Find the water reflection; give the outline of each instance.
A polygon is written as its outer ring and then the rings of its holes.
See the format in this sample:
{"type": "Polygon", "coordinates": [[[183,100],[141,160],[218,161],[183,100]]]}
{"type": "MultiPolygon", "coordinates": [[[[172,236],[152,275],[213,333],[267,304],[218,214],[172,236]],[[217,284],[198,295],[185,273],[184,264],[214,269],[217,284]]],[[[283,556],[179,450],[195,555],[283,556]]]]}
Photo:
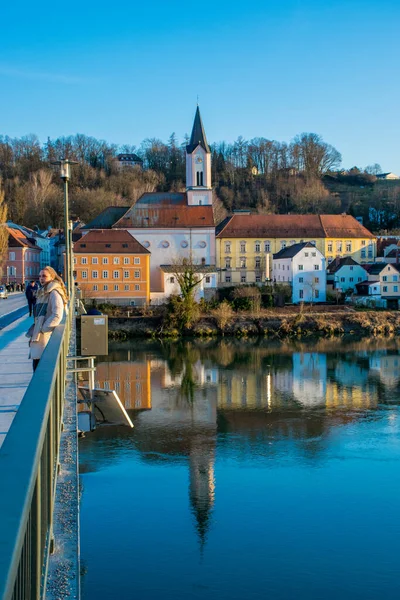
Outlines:
{"type": "Polygon", "coordinates": [[[215,471],[217,445],[222,457],[228,444],[230,456],[240,461],[244,454],[247,461],[270,460],[281,453],[281,444],[285,439],[294,442],[300,456],[313,463],[323,457],[329,435],[334,428],[378,415],[373,410],[386,403],[397,403],[400,378],[399,346],[397,342],[364,341],[345,345],[334,341],[323,341],[312,346],[300,343],[279,345],[264,341],[245,344],[232,341],[200,343],[182,342],[171,344],[144,343],[137,349],[126,344],[115,344],[109,356],[97,362],[96,386],[116,390],[135,423],[135,431],[122,428],[102,428],[84,440],[81,467],[82,472],[97,470],[121,456],[121,451],[135,449],[145,462],[156,464],[171,461],[187,465],[190,504],[201,547],[205,544],[212,518],[217,482],[215,471]],[[95,445],[96,453],[89,451],[95,445]]]}

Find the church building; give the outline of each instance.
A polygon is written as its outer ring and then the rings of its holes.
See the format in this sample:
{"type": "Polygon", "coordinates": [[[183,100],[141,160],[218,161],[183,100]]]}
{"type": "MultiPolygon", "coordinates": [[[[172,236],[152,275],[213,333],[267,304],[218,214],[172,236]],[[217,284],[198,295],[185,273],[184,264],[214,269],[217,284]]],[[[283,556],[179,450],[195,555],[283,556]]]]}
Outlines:
{"type": "MultiPolygon", "coordinates": [[[[211,154],[200,114],[199,106],[197,107],[190,141],[186,148],[186,191],[182,193],[174,193],[156,192],[146,193],[112,225],[112,229],[125,229],[145,248],[151,253],[150,268],[150,285],[151,299],[155,303],[164,301],[170,294],[178,291],[173,273],[177,265],[182,263],[185,259],[195,264],[201,280],[197,290],[197,299],[208,293],[204,290],[217,288],[215,229],[212,201],[211,172],[211,154]]],[[[94,222],[85,227],[89,229],[95,226],[94,222]]]]}

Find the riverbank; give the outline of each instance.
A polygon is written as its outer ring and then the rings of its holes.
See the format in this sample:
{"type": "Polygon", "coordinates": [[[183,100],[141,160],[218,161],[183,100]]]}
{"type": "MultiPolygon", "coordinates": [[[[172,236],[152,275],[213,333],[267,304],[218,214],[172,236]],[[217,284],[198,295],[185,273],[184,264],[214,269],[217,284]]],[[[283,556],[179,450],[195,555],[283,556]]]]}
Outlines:
{"type": "Polygon", "coordinates": [[[225,336],[243,337],[256,336],[264,336],[281,339],[292,337],[304,337],[311,336],[328,337],[353,334],[359,336],[379,336],[383,335],[392,336],[400,333],[400,312],[394,311],[358,311],[344,307],[335,307],[331,310],[327,306],[322,311],[314,308],[309,312],[299,310],[295,306],[290,309],[278,309],[264,310],[257,314],[253,314],[246,312],[236,313],[223,328],[218,323],[216,318],[210,315],[204,314],[190,328],[180,331],[169,326],[167,318],[162,316],[109,317],[109,339],[126,339],[139,337],[158,338],[176,338],[185,336],[202,337],[225,336]]]}

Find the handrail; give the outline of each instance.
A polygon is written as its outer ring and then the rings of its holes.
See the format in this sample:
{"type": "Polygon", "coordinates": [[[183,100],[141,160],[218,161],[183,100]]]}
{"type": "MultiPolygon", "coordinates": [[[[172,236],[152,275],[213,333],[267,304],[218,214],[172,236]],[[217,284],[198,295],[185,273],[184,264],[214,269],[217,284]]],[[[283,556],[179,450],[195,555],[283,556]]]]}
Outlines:
{"type": "Polygon", "coordinates": [[[51,543],[54,496],[64,400],[66,365],[73,312],[73,302],[69,302],[69,311],[60,325],[56,327],[44,351],[38,366],[25,393],[15,418],[0,450],[0,600],[37,600],[43,597],[49,550],[51,543]]]}

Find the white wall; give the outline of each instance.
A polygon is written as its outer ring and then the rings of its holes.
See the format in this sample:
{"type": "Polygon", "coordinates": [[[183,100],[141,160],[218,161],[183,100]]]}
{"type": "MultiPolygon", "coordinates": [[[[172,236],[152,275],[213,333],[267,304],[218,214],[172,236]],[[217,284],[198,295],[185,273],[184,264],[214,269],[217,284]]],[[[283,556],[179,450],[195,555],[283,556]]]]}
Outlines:
{"type": "Polygon", "coordinates": [[[215,229],[211,228],[175,229],[177,230],[144,229],[128,229],[129,233],[142,244],[151,252],[150,263],[150,292],[159,292],[163,291],[163,280],[160,265],[170,265],[176,260],[180,261],[185,257],[189,258],[191,252],[193,261],[197,264],[201,264],[203,257],[206,265],[215,264],[215,229]],[[163,242],[167,242],[169,247],[164,247],[163,242]],[[147,241],[151,244],[149,246],[145,245],[147,241]],[[206,247],[201,247],[204,242],[206,247]]]}
{"type": "Polygon", "coordinates": [[[292,286],[292,302],[297,303],[302,301],[307,302],[326,302],[326,259],[318,249],[314,247],[306,247],[299,251],[295,257],[291,258],[281,258],[273,259],[273,266],[272,277],[278,283],[290,283],[292,286]]]}
{"type": "Polygon", "coordinates": [[[359,283],[368,279],[368,274],[362,266],[358,265],[343,265],[334,275],[334,288],[339,289],[343,292],[346,292],[348,290],[356,290],[355,285],[359,283]]]}

